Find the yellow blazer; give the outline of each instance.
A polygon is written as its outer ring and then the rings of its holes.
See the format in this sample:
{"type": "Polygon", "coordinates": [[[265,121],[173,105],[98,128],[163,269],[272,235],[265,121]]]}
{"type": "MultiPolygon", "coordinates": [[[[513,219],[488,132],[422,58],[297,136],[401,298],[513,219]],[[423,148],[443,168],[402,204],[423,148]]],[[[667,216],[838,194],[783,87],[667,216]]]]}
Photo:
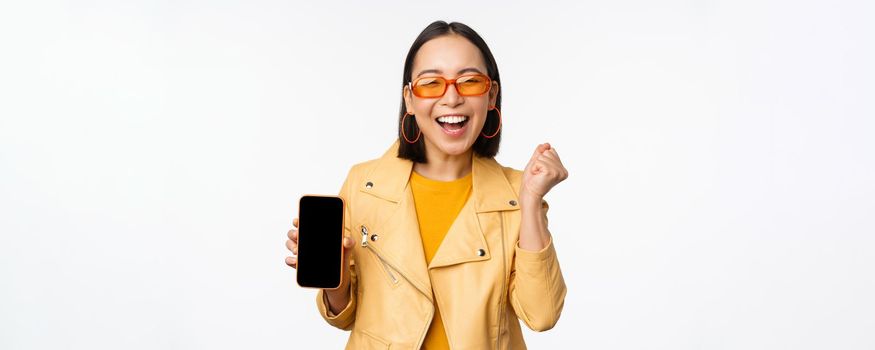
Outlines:
{"type": "MultiPolygon", "coordinates": [[[[542,251],[527,251],[519,247],[520,215],[518,196],[522,172],[499,164],[492,158],[472,157],[472,192],[429,265],[425,261],[411,189],[408,185],[413,163],[397,157],[397,140],[382,157],[352,166],[340,192],[346,203],[345,233],[357,242],[350,256],[350,303],[335,316],[327,307],[327,300],[321,290],[317,293],[317,306],[323,318],[334,327],[351,331],[346,349],[420,349],[433,316],[435,302],[439,306],[451,349],[525,349],[518,318],[534,331],[548,330],[556,324],[563,308],[566,287],[551,239],[542,251]]],[[[544,201],[541,209],[546,213],[548,206],[544,201]]]]}

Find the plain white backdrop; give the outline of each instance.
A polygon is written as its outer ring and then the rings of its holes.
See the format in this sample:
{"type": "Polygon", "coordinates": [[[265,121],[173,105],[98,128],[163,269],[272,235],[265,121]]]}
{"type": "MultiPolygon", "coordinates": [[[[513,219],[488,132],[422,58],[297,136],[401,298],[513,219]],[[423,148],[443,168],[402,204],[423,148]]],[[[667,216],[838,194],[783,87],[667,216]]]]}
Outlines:
{"type": "Polygon", "coordinates": [[[314,291],[296,287],[293,270],[284,264],[286,236],[301,193],[337,193],[350,165],[379,156],[395,137],[404,56],[416,35],[433,20],[461,21],[481,33],[496,56],[502,77],[504,130],[499,162],[521,169],[537,144],[549,140],[558,150],[571,176],[549,194],[551,228],[569,291],[559,325],[546,333],[524,333],[532,349],[875,349],[875,140],[874,4],[868,1],[581,1],[565,3],[439,1],[427,3],[244,1],[141,1],[7,1],[0,4],[0,349],[340,349],[348,333],[329,327],[317,314],[314,291]],[[337,88],[350,80],[358,87],[354,92],[337,88]]]}

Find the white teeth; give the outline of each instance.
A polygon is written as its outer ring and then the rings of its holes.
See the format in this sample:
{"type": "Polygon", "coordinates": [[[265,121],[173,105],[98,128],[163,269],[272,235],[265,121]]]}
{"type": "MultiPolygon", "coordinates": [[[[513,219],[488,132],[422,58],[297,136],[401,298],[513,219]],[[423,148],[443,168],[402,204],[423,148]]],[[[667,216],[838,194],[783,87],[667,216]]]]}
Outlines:
{"type": "Polygon", "coordinates": [[[436,119],[440,122],[445,123],[450,123],[454,124],[456,123],[460,123],[467,120],[469,118],[466,116],[443,116],[436,119]]]}

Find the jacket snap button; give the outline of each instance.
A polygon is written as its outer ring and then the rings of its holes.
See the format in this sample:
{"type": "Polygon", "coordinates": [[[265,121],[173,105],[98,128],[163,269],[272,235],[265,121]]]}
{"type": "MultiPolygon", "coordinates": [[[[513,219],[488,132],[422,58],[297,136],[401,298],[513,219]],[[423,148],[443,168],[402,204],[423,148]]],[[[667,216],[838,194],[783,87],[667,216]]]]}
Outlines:
{"type": "Polygon", "coordinates": [[[477,255],[483,257],[481,256],[485,256],[485,250],[483,249],[478,249],[477,254],[477,255]]]}
{"type": "Polygon", "coordinates": [[[373,241],[377,241],[378,237],[378,236],[379,235],[375,234],[371,236],[371,240],[373,241]]]}
{"type": "Polygon", "coordinates": [[[369,181],[369,182],[366,183],[365,187],[367,188],[371,188],[373,187],[373,183],[369,181]]]}
{"type": "Polygon", "coordinates": [[[512,206],[516,206],[517,204],[518,203],[514,200],[510,200],[509,203],[512,206]]]}

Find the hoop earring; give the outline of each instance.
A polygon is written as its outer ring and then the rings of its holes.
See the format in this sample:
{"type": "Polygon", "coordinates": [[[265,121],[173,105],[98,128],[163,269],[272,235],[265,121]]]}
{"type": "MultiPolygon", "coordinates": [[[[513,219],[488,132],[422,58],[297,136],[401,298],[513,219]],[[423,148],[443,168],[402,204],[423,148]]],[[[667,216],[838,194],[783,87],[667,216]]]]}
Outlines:
{"type": "Polygon", "coordinates": [[[411,141],[406,135],[404,126],[404,122],[408,115],[413,115],[415,119],[415,115],[411,113],[407,112],[404,113],[406,114],[402,117],[401,124],[401,133],[406,142],[413,144],[417,142],[421,136],[422,132],[419,129],[415,139],[411,141]]]}
{"type": "Polygon", "coordinates": [[[498,127],[494,133],[490,135],[488,135],[484,134],[481,129],[481,135],[486,138],[490,139],[496,136],[500,130],[501,128],[502,121],[501,114],[500,110],[494,106],[493,106],[488,109],[490,110],[495,110],[498,114],[499,122],[498,127]]]}

